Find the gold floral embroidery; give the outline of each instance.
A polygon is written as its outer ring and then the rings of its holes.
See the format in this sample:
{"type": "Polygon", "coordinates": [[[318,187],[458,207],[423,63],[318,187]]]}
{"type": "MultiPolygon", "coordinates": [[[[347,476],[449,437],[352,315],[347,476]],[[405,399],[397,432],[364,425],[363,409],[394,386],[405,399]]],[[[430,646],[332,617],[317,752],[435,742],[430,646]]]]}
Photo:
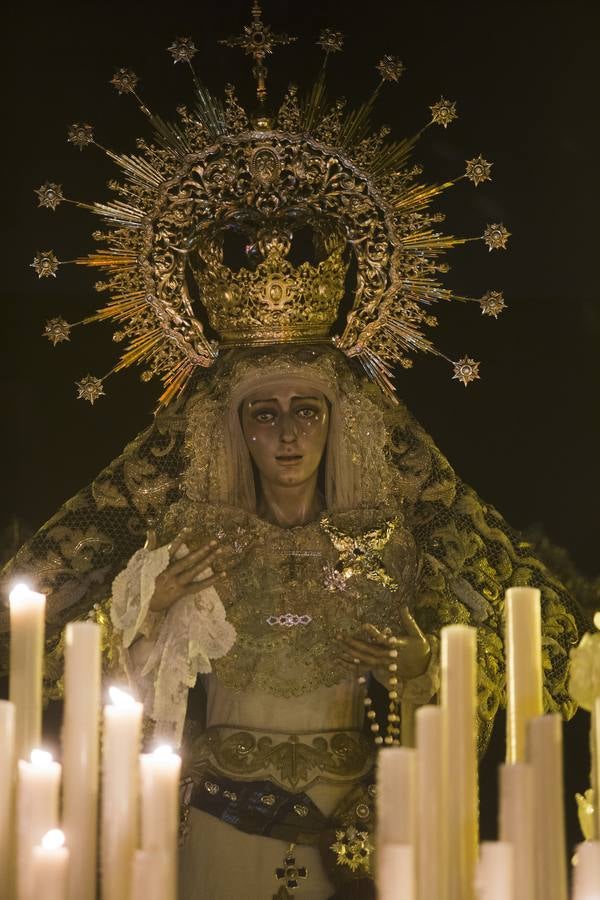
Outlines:
{"type": "Polygon", "coordinates": [[[295,790],[300,784],[303,790],[322,778],[344,779],[355,778],[365,773],[372,766],[373,751],[371,742],[361,733],[339,732],[328,736],[318,735],[312,737],[301,735],[268,735],[247,731],[228,732],[218,728],[211,728],[192,741],[189,753],[193,763],[192,773],[203,774],[206,764],[232,779],[252,780],[258,777],[269,779],[295,790]]]}

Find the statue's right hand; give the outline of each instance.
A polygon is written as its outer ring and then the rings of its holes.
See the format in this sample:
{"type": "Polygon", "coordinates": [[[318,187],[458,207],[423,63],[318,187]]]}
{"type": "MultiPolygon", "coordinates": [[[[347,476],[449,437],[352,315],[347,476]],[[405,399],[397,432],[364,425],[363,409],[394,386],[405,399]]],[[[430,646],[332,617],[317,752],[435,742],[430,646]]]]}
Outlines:
{"type": "MultiPolygon", "coordinates": [[[[217,540],[208,541],[195,550],[188,552],[181,558],[177,558],[177,554],[188,535],[184,529],[174,540],[170,546],[170,562],[166,569],[156,578],[154,593],[150,602],[150,609],[155,612],[169,609],[176,602],[183,597],[194,594],[213,585],[226,574],[222,571],[195,581],[197,576],[211,566],[223,554],[224,550],[217,540]]],[[[146,546],[150,549],[154,549],[155,545],[154,535],[149,532],[146,546]]]]}

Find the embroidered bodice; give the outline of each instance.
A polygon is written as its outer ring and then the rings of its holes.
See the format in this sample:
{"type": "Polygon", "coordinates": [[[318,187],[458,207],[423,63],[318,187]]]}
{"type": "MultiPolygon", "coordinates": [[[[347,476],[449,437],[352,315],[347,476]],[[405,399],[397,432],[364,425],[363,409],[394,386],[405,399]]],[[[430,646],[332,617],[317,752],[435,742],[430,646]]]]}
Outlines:
{"type": "Polygon", "coordinates": [[[348,670],[336,661],[334,651],[335,634],[354,633],[363,622],[399,632],[399,607],[415,602],[416,553],[412,535],[403,527],[401,512],[366,510],[323,516],[320,520],[303,526],[283,529],[238,509],[207,507],[200,511],[193,530],[204,538],[217,537],[236,550],[237,561],[229,576],[218,584],[218,592],[237,637],[231,651],[213,662],[214,673],[224,685],[237,690],[252,689],[284,697],[297,696],[348,679],[348,670]]]}

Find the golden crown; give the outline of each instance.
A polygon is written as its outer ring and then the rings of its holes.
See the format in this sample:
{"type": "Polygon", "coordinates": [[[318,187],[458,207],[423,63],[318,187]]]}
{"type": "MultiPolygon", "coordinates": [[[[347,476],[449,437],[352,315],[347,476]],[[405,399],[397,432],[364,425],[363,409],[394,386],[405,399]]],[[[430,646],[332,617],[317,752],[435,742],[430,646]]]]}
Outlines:
{"type": "Polygon", "coordinates": [[[339,304],[344,295],[347,264],[344,259],[343,247],[338,248],[315,266],[306,261],[295,267],[286,257],[291,242],[277,234],[272,234],[260,241],[263,259],[253,270],[242,266],[237,273],[219,261],[205,262],[204,267],[193,270],[211,327],[220,335],[220,344],[223,348],[288,343],[316,343],[327,339],[337,317],[339,304]]]}
{"type": "MultiPolygon", "coordinates": [[[[501,223],[491,224],[479,238],[453,237],[439,232],[436,226],[444,217],[431,211],[431,202],[457,181],[468,178],[475,186],[490,179],[491,164],[480,156],[467,161],[465,173],[441,184],[420,183],[421,169],[408,160],[417,139],[389,140],[389,129],[371,127],[374,102],[384,84],[398,82],[404,67],[395,56],[383,56],[377,67],[381,81],[368,101],[348,112],[343,101],[329,100],[324,79],[329,56],[342,49],[343,35],[328,28],[318,39],[326,57],[316,82],[303,99],[291,85],[277,111],[268,111],[265,61],[276,45],[291,43],[292,37],[277,35],[263,22],[259,3],[252,4],[252,20],[241,36],[220,42],[241,48],[252,57],[259,111],[249,115],[238,102],[233,87],[227,86],[222,101],[201,85],[191,62],[197,50],[190,38],[179,38],[168,48],[175,62],[189,65],[194,80],[195,109],[178,108],[179,120],[171,125],[152,113],[139,97],[137,75],[121,68],[111,81],[119,93],[133,95],[155,131],[152,142],[139,140],[137,154],[127,155],[104,150],[122,171],[124,181],[111,183],[117,197],[106,203],[78,204],[98,214],[108,227],[94,236],[105,248],[72,262],[100,269],[107,277],[95,287],[110,294],[107,304],[82,322],[111,319],[119,325],[113,339],[127,345],[112,372],[135,363],[143,366],[142,379],[158,376],[163,382],[162,404],[180,392],[195,369],[213,365],[221,347],[288,342],[331,341],[348,356],[355,357],[382,388],[393,396],[392,373],[397,364],[408,368],[417,349],[445,357],[426,337],[423,328],[437,324],[430,308],[439,301],[474,299],[453,295],[438,278],[448,268],[440,259],[448,249],[471,240],[483,240],[490,249],[505,248],[509,233],[501,223]],[[353,256],[357,281],[342,334],[331,335],[344,292],[347,264],[353,256]],[[316,259],[295,265],[287,256],[297,233],[311,231],[316,259]],[[226,260],[227,240],[234,234],[245,246],[245,263],[236,270],[226,260]]],[[[455,104],[443,98],[431,106],[430,123],[446,127],[456,116],[455,104]]],[[[455,378],[465,385],[479,377],[479,363],[467,356],[453,362],[455,378]]],[[[60,185],[48,182],[37,190],[40,205],[54,210],[65,198],[60,185]]],[[[32,264],[39,277],[54,276],[61,263],[52,251],[41,251],[32,264]]],[[[102,378],[89,375],[77,383],[79,396],[92,402],[104,393],[102,378]]],[[[496,317],[506,304],[500,291],[491,291],[476,301],[484,314],[496,317]]],[[[96,142],[91,125],[77,124],[70,128],[68,141],[80,149],[96,142]]],[[[57,317],[47,322],[45,334],[55,344],[68,339],[73,325],[57,317]]]]}

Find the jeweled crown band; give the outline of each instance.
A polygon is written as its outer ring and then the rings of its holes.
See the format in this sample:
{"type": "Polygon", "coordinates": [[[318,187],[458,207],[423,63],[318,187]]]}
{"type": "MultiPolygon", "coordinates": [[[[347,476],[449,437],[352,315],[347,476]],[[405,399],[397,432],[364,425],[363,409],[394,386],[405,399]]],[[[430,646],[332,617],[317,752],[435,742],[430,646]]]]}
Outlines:
{"type": "Polygon", "coordinates": [[[284,328],[256,331],[239,331],[225,332],[221,334],[220,346],[224,349],[231,349],[270,346],[278,344],[308,344],[329,343],[330,326],[320,329],[309,328],[303,329],[298,326],[284,328]]]}

